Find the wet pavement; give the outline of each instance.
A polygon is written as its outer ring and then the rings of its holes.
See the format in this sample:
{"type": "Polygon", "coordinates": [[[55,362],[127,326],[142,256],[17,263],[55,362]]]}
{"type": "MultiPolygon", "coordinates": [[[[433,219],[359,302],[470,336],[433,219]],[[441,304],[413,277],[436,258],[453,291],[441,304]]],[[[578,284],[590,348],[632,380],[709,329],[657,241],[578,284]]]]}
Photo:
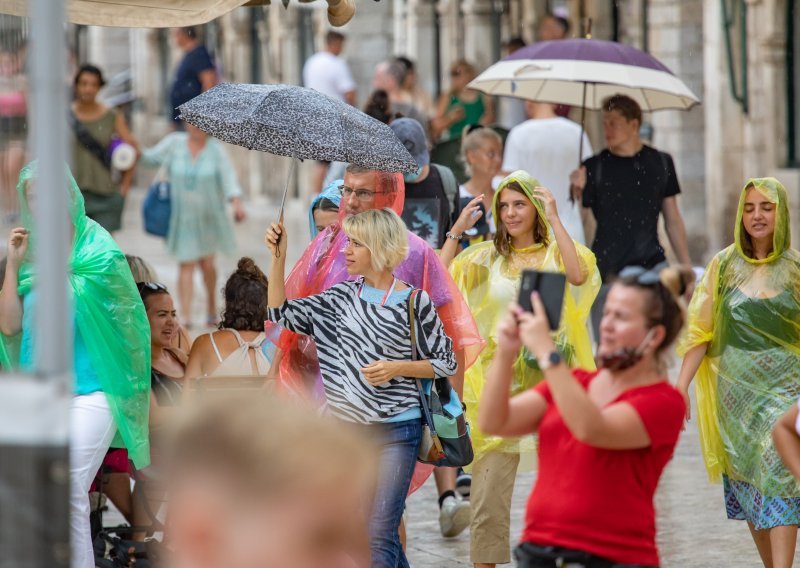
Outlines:
{"type": "MultiPolygon", "coordinates": [[[[726,520],[721,486],[708,483],[700,452],[696,426],[691,422],[683,434],[675,456],[664,474],[657,494],[658,538],[663,568],[705,567],[749,568],[761,565],[747,528],[743,522],[726,520]]],[[[435,485],[432,479],[410,498],[408,504],[408,555],[411,565],[416,568],[452,568],[469,566],[469,530],[452,540],[440,537],[435,485]]],[[[140,205],[145,191],[139,187],[132,192],[127,203],[124,229],[115,236],[125,252],[142,256],[155,267],[161,281],[173,290],[177,279],[177,265],[166,255],[162,240],[144,235],[141,228],[140,205]]],[[[248,219],[236,228],[238,255],[251,255],[266,272],[268,266],[268,255],[263,244],[263,235],[267,224],[276,217],[275,206],[263,201],[247,203],[248,219]]],[[[309,239],[307,215],[304,204],[296,201],[287,204],[286,223],[290,238],[288,256],[290,265],[296,261],[309,239]]],[[[518,476],[514,494],[512,514],[512,542],[521,534],[525,504],[535,479],[535,473],[523,473],[518,476]]],[[[197,322],[204,321],[204,294],[199,273],[195,277],[196,292],[192,319],[197,322]]],[[[225,278],[235,267],[238,256],[219,258],[217,262],[219,274],[217,289],[221,289],[225,278]]]]}

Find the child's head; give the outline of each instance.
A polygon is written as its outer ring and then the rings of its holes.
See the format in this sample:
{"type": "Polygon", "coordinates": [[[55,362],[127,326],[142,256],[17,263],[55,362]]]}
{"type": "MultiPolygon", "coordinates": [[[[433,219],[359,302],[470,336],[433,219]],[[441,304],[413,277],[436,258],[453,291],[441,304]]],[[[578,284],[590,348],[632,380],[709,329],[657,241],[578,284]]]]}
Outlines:
{"type": "Polygon", "coordinates": [[[167,528],[174,553],[173,566],[199,568],[285,568],[351,567],[350,557],[364,543],[358,541],[364,530],[364,508],[375,474],[370,444],[357,437],[340,424],[320,417],[312,410],[251,393],[247,396],[227,396],[193,405],[173,433],[169,477],[170,505],[167,528]]]}

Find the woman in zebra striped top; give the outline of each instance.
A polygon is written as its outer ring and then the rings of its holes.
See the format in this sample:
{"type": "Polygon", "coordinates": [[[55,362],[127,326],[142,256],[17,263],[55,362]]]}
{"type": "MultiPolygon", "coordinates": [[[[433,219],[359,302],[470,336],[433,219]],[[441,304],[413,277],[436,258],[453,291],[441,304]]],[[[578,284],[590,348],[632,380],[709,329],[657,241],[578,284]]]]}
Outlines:
{"type": "Polygon", "coordinates": [[[421,290],[412,295],[413,287],[393,276],[393,270],[405,259],[408,249],[406,228],[399,216],[391,209],[371,210],[346,218],[342,226],[348,238],[345,254],[349,275],[362,275],[358,280],[342,282],[317,295],[286,301],[284,288],[285,250],[287,241],[284,226],[273,225],[271,234],[279,235],[279,242],[268,236],[267,243],[273,255],[268,296],[268,319],[293,332],[313,337],[316,344],[325,391],[331,413],[343,420],[365,425],[382,441],[378,484],[370,524],[370,543],[373,568],[409,567],[397,535],[421,436],[421,416],[415,379],[450,377],[457,367],[451,339],[447,335],[428,294],[421,290]],[[412,360],[408,306],[409,301],[414,302],[418,360],[412,360]]]}

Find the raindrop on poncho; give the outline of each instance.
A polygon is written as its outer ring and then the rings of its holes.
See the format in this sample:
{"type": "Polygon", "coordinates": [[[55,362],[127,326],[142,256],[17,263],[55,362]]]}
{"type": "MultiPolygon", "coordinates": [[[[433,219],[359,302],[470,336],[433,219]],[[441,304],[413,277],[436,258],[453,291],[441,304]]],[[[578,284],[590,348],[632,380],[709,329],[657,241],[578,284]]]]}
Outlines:
{"type": "MultiPolygon", "coordinates": [[[[537,215],[546,222],[550,243],[546,246],[540,243],[522,250],[514,250],[509,258],[501,256],[492,240],[468,247],[455,258],[450,267],[450,272],[472,311],[479,329],[487,344],[476,363],[465,372],[464,399],[470,421],[473,446],[477,455],[490,451],[519,452],[534,452],[535,448],[532,436],[516,439],[506,439],[486,435],[477,428],[477,413],[488,369],[494,357],[497,346],[496,327],[498,322],[507,312],[509,304],[517,301],[522,270],[527,269],[564,273],[564,267],[558,247],[546,217],[542,202],[532,194],[538,182],[527,173],[520,170],[511,174],[503,180],[495,192],[492,208],[494,219],[499,224],[498,198],[508,184],[516,181],[536,208],[537,215]]],[[[594,254],[587,248],[575,242],[582,271],[587,277],[581,286],[567,285],[560,326],[555,335],[555,342],[571,366],[592,370],[595,366],[587,326],[587,318],[601,283],[594,254]]],[[[512,394],[517,394],[532,387],[542,380],[543,376],[533,355],[524,348],[513,365],[512,394]]]]}
{"type": "Polygon", "coordinates": [[[800,398],[800,253],[791,247],[787,196],[784,187],[774,178],[750,179],[741,194],[736,219],[734,244],[719,252],[708,265],[690,303],[687,329],[679,344],[678,352],[683,355],[696,346],[707,344],[707,350],[695,380],[701,446],[710,480],[718,483],[722,475],[752,485],[765,497],[800,498],[800,488],[777,454],[771,439],[771,432],[779,416],[800,398]],[[776,220],[772,252],[762,261],[746,255],[749,238],[742,224],[745,196],[751,185],[776,206],[776,220]]]}
{"type": "MultiPolygon", "coordinates": [[[[111,446],[127,448],[130,458],[138,469],[148,466],[150,459],[148,419],[150,395],[150,327],[145,310],[124,255],[108,232],[85,215],[84,200],[72,175],[67,169],[69,200],[69,213],[74,232],[69,262],[68,290],[72,296],[76,327],[86,346],[91,364],[108,402],[118,432],[111,446]]],[[[31,163],[21,171],[17,188],[24,227],[31,231],[28,256],[20,267],[17,293],[23,297],[34,289],[36,281],[34,266],[30,261],[31,251],[36,245],[36,228],[25,196],[25,188],[35,177],[36,163],[31,163]]],[[[3,336],[2,364],[6,368],[14,368],[19,364],[18,335],[11,338],[3,336]]]]}

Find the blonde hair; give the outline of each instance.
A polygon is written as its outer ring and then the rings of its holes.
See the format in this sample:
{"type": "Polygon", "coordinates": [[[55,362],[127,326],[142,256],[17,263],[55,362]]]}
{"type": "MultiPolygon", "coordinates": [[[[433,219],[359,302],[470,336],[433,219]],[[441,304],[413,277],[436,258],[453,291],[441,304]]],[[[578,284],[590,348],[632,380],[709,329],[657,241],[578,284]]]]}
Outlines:
{"type": "MultiPolygon", "coordinates": [[[[479,150],[483,143],[492,141],[499,143],[502,159],[503,143],[502,138],[494,129],[487,127],[479,127],[464,135],[462,141],[459,159],[463,165],[467,175],[472,176],[471,168],[467,158],[468,153],[479,150]]],[[[465,131],[470,127],[466,126],[465,131]]]]}
{"type": "Polygon", "coordinates": [[[230,489],[264,497],[283,496],[295,490],[333,489],[337,487],[368,488],[374,481],[375,467],[372,443],[344,424],[316,414],[312,409],[264,394],[239,393],[200,398],[185,406],[168,435],[167,462],[170,480],[178,485],[187,476],[202,475],[219,481],[221,490],[230,489]]]}
{"type": "Polygon", "coordinates": [[[139,256],[125,254],[125,257],[131,272],[136,283],[145,282],[159,282],[155,271],[152,266],[139,256]]]}
{"type": "Polygon", "coordinates": [[[343,229],[348,238],[355,240],[364,245],[370,251],[372,267],[376,272],[397,267],[406,257],[408,253],[408,242],[406,226],[402,219],[390,208],[369,210],[356,215],[345,218],[343,225],[343,229]]]}

